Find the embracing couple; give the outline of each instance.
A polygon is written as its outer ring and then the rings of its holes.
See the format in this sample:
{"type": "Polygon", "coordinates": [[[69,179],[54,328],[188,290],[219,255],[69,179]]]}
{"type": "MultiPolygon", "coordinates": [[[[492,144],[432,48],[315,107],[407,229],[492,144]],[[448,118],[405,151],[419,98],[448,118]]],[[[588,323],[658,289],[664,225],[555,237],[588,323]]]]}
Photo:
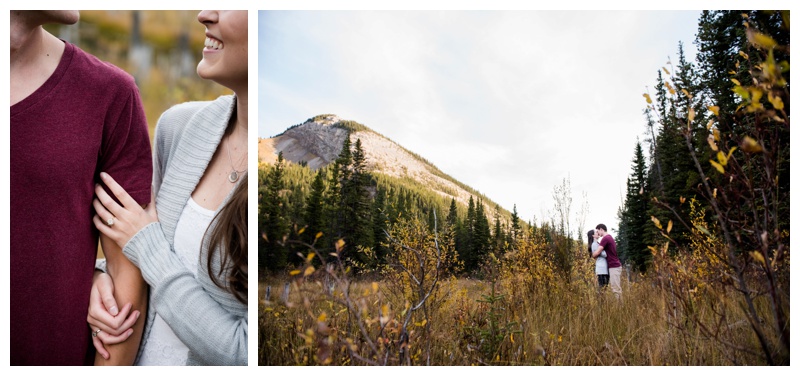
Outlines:
{"type": "Polygon", "coordinates": [[[618,257],[616,247],[615,241],[611,235],[607,233],[607,227],[603,224],[598,224],[594,230],[590,230],[587,234],[589,247],[588,251],[595,260],[595,270],[598,280],[598,284],[601,289],[610,284],[612,290],[618,298],[621,296],[621,263],[618,257]]]}
{"type": "Polygon", "coordinates": [[[209,102],[189,102],[172,107],[159,118],[151,151],[147,125],[137,85],[129,74],[48,33],[42,26],[49,23],[74,24],[80,19],[77,11],[11,11],[10,206],[10,356],[12,365],[150,364],[155,365],[214,364],[247,365],[247,11],[201,11],[196,18],[206,29],[205,47],[196,74],[231,89],[235,93],[209,102]],[[99,240],[106,258],[95,262],[99,240]]]}

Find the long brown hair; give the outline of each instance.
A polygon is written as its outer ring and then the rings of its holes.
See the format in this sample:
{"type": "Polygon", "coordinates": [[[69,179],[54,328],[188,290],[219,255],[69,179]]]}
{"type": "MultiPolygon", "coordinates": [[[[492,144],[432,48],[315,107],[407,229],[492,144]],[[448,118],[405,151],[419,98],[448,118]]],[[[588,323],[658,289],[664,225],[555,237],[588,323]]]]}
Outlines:
{"type": "Polygon", "coordinates": [[[209,275],[214,284],[221,288],[226,289],[233,294],[236,299],[247,305],[248,274],[247,269],[248,260],[247,249],[247,196],[248,176],[246,172],[241,181],[234,190],[228,202],[221,208],[212,221],[215,225],[210,233],[205,233],[208,240],[208,250],[207,267],[209,275]],[[221,262],[218,276],[213,273],[213,260],[216,252],[220,252],[221,262]],[[228,283],[223,283],[222,278],[228,283]]]}

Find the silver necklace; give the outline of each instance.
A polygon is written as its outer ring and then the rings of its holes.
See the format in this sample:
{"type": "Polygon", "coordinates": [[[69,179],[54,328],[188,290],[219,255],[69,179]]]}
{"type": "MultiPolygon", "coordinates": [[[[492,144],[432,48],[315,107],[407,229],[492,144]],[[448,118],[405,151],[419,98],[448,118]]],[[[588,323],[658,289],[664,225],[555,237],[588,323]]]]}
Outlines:
{"type": "MultiPolygon", "coordinates": [[[[232,161],[232,159],[230,151],[230,146],[226,144],[229,157],[229,159],[231,166],[231,170],[228,176],[228,178],[229,182],[234,183],[238,181],[240,174],[246,171],[246,168],[240,171],[235,169],[235,167],[232,161]]],[[[231,139],[229,135],[229,143],[231,139]]]]}

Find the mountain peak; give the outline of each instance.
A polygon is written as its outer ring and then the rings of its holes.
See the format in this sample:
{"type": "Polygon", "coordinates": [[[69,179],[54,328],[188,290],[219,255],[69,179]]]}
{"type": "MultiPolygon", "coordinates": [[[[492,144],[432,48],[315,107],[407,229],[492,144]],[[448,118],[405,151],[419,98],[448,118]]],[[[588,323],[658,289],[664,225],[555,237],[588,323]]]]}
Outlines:
{"type": "Polygon", "coordinates": [[[308,119],[304,124],[307,123],[314,122],[323,125],[327,126],[334,125],[342,120],[341,118],[334,114],[321,114],[323,115],[318,115],[308,119]]]}
{"type": "MultiPolygon", "coordinates": [[[[412,181],[446,198],[453,198],[462,205],[466,206],[470,196],[482,197],[488,214],[494,212],[494,203],[478,192],[444,173],[424,158],[408,150],[386,137],[355,121],[342,119],[335,114],[322,114],[310,118],[303,123],[292,126],[275,138],[259,140],[259,158],[268,162],[275,159],[277,153],[282,152],[285,159],[295,163],[306,163],[308,167],[315,170],[332,162],[340,155],[346,137],[354,144],[360,138],[365,155],[367,170],[374,174],[381,174],[396,179],[412,181]]],[[[505,217],[511,217],[507,210],[504,210],[505,217]]]]}

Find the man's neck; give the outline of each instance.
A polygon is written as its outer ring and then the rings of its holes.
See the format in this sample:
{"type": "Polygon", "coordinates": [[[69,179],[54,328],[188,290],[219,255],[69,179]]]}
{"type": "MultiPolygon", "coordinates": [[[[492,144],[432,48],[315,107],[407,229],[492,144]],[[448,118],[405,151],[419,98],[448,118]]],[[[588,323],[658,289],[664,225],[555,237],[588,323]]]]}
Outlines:
{"type": "Polygon", "coordinates": [[[40,26],[31,26],[23,20],[12,18],[10,28],[10,64],[12,72],[17,69],[30,63],[36,60],[36,56],[44,49],[46,39],[45,38],[46,31],[40,26]]]}
{"type": "Polygon", "coordinates": [[[24,19],[12,16],[10,31],[10,60],[11,106],[27,97],[42,85],[55,71],[63,54],[65,46],[63,42],[45,30],[40,25],[27,23],[24,19]]]}

